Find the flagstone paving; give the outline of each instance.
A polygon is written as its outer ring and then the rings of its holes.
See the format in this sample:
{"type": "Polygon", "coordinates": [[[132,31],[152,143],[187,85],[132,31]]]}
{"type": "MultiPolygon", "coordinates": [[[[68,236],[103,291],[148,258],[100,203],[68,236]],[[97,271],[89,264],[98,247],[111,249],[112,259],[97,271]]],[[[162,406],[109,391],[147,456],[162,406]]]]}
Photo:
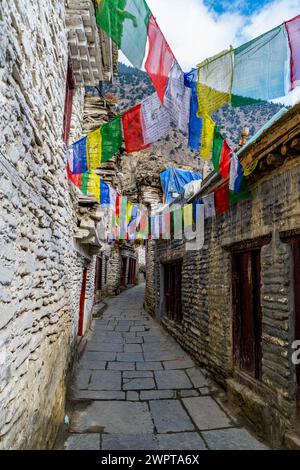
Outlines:
{"type": "Polygon", "coordinates": [[[234,416],[228,414],[214,398],[210,382],[189,356],[143,309],[144,285],[139,285],[107,301],[107,308],[100,319],[95,319],[87,346],[77,368],[70,392],[68,401],[70,424],[64,444],[57,444],[58,448],[85,450],[191,450],[222,449],[264,449],[268,448],[246,429],[240,426],[234,416]]]}

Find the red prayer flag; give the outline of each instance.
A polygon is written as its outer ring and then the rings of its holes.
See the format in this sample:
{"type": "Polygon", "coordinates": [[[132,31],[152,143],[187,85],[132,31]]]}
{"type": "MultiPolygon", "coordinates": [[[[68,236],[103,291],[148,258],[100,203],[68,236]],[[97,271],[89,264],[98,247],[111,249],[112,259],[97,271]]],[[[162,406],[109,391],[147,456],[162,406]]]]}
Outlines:
{"type": "Polygon", "coordinates": [[[67,162],[66,168],[68,180],[80,189],[81,189],[82,183],[82,175],[81,173],[77,174],[72,174],[69,164],[69,162],[67,162]]]}
{"type": "Polygon", "coordinates": [[[300,86],[300,46],[299,48],[300,40],[300,15],[286,22],[285,21],[285,25],[287,30],[290,49],[290,64],[291,86],[291,90],[295,89],[298,86],[300,86]]]}
{"type": "Polygon", "coordinates": [[[216,211],[219,215],[228,211],[230,206],[229,203],[229,188],[228,183],[220,187],[215,190],[214,189],[215,201],[215,205],[216,211]]]}
{"type": "Polygon", "coordinates": [[[150,146],[144,143],[143,131],[141,119],[142,114],[141,109],[141,104],[138,104],[126,112],[122,116],[122,120],[123,130],[126,152],[129,153],[141,150],[150,146]]]}
{"type": "Polygon", "coordinates": [[[120,205],[121,197],[119,193],[117,193],[116,196],[116,217],[119,217],[120,215],[120,205]]]}
{"type": "Polygon", "coordinates": [[[219,173],[222,177],[224,179],[228,178],[229,174],[230,165],[231,151],[226,141],[224,139],[221,151],[220,159],[219,164],[219,173]]]}
{"type": "Polygon", "coordinates": [[[145,68],[162,103],[163,103],[169,75],[174,62],[175,58],[153,15],[151,15],[149,20],[148,27],[149,50],[146,62],[145,63],[145,68]]]}

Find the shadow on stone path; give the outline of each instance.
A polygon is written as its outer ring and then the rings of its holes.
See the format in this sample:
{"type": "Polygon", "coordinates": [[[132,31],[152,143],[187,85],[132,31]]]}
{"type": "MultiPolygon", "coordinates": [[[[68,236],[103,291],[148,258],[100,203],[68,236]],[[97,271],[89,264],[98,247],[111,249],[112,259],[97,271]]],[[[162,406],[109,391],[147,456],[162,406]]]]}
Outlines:
{"type": "Polygon", "coordinates": [[[211,395],[205,375],[175,341],[150,317],[143,311],[144,285],[139,285],[107,301],[108,307],[100,319],[96,319],[85,351],[78,365],[69,396],[70,416],[70,426],[64,443],[60,448],[83,450],[194,450],[217,449],[267,449],[264,445],[254,437],[243,427],[238,427],[236,419],[227,415],[211,395]]]}

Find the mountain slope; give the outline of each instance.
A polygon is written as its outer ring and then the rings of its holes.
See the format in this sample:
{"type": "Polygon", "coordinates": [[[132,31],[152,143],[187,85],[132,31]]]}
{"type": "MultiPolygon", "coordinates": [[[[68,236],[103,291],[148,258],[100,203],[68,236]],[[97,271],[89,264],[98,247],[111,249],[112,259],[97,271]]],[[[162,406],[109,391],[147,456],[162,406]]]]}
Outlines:
{"type": "MultiPolygon", "coordinates": [[[[212,115],[219,127],[222,134],[228,141],[233,149],[238,145],[243,127],[249,127],[249,137],[255,134],[265,122],[266,122],[282,107],[281,105],[264,102],[260,104],[235,108],[229,106],[225,106],[212,115]]],[[[123,112],[135,105],[154,92],[154,89],[148,75],[144,72],[120,63],[119,64],[119,74],[112,85],[108,84],[104,84],[102,90],[103,94],[115,95],[118,105],[118,111],[123,112]]],[[[184,135],[173,125],[166,137],[155,143],[151,146],[151,150],[167,156],[169,159],[178,163],[187,164],[197,168],[201,168],[201,162],[198,152],[189,149],[187,145],[187,136],[184,135]]]]}

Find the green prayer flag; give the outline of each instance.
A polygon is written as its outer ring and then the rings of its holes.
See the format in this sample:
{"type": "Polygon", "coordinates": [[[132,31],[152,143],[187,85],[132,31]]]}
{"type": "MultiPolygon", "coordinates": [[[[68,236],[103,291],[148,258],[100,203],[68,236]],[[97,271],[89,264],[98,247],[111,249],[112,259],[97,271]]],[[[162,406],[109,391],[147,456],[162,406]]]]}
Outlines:
{"type": "Polygon", "coordinates": [[[239,107],[251,105],[257,105],[266,103],[266,101],[250,98],[232,94],[231,99],[231,106],[234,107],[239,107]]]}
{"type": "Polygon", "coordinates": [[[243,177],[240,188],[240,191],[238,192],[237,193],[231,190],[229,191],[229,195],[230,205],[231,207],[241,201],[251,199],[251,194],[248,188],[248,186],[247,181],[245,177],[243,177]]]}
{"type": "Polygon", "coordinates": [[[98,1],[97,18],[97,23],[111,38],[115,42],[125,55],[136,68],[141,69],[144,57],[148,33],[148,23],[151,12],[144,0],[102,0],[98,1]]]}
{"type": "Polygon", "coordinates": [[[213,165],[216,172],[219,173],[219,165],[221,153],[222,148],[224,140],[220,134],[218,129],[216,125],[214,129],[213,141],[212,160],[213,165]]]}
{"type": "Polygon", "coordinates": [[[84,172],[86,173],[82,173],[81,186],[81,188],[80,188],[83,194],[87,195],[88,193],[88,184],[90,176],[90,172],[84,172]]]}
{"type": "Polygon", "coordinates": [[[119,114],[115,118],[101,126],[100,130],[102,139],[102,146],[101,163],[106,162],[112,158],[117,151],[118,151],[122,144],[122,135],[121,118],[119,114]]]}

